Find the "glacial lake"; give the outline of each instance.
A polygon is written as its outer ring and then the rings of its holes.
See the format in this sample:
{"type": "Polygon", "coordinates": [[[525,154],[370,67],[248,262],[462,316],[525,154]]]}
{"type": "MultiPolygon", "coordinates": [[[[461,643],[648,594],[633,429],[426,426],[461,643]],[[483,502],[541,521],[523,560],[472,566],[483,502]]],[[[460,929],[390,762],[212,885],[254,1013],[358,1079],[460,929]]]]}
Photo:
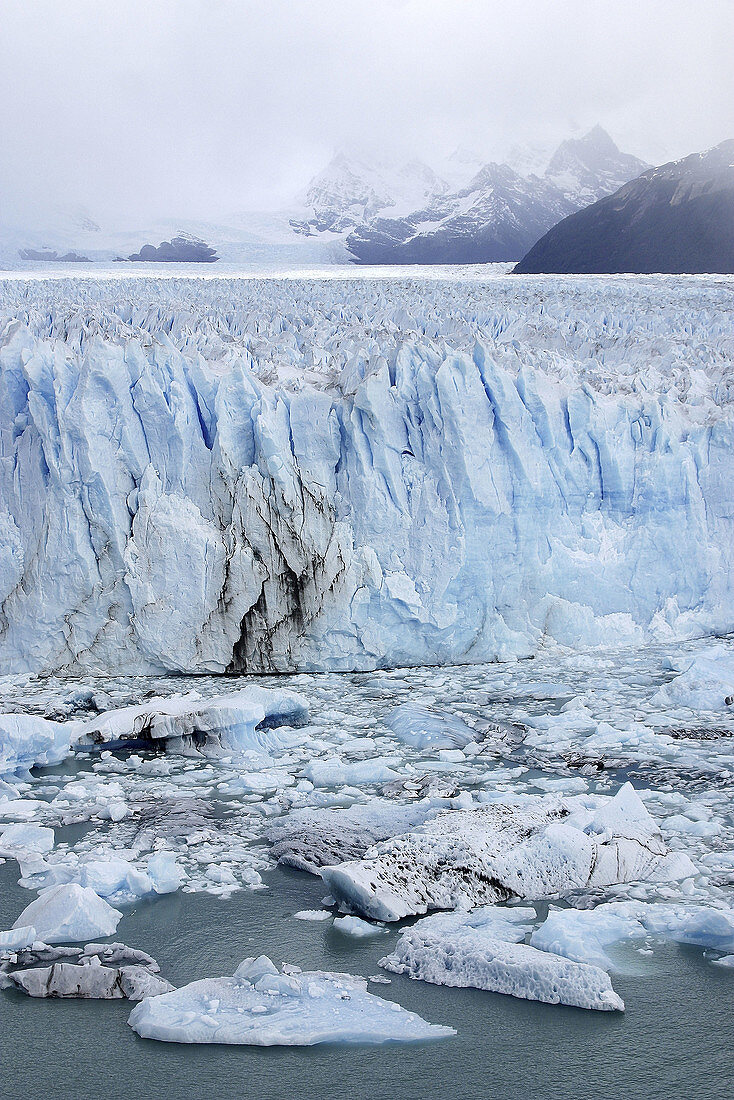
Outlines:
{"type": "MultiPolygon", "coordinates": [[[[1,1097],[5,1100],[77,1100],[90,1094],[120,1100],[136,1097],[205,1100],[244,1095],[263,1100],[369,1097],[379,1100],[421,1100],[428,1096],[492,1100],[537,1096],[547,1100],[593,1097],[718,1100],[734,1091],[730,1037],[734,1034],[734,974],[707,961],[699,948],[659,947],[647,973],[634,977],[614,976],[614,984],[628,1006],[624,1014],[600,1013],[532,1003],[486,992],[438,987],[393,976],[390,986],[370,984],[371,992],[395,1000],[433,1022],[452,1025],[458,1036],[425,1044],[267,1048],[177,1045],[140,1039],[125,1023],[132,1007],[128,1001],[38,1001],[10,991],[0,994],[1,1097]]],[[[268,890],[237,892],[226,901],[206,894],[177,894],[138,903],[126,912],[114,938],[146,949],[158,959],[163,974],[177,985],[205,976],[231,974],[242,958],[266,952],[276,962],[369,975],[381,973],[376,963],[397,938],[394,930],[360,941],[321,925],[292,919],[298,909],[319,907],[325,890],[320,880],[301,872],[279,869],[264,875],[268,890]]],[[[29,895],[16,884],[15,864],[11,861],[0,867],[0,926],[9,927],[29,895]]]]}
{"type": "MultiPolygon", "coordinates": [[[[734,738],[657,740],[652,733],[662,716],[654,694],[671,676],[663,657],[703,652],[708,641],[595,656],[553,657],[513,664],[279,678],[278,685],[296,688],[308,697],[311,723],[306,743],[269,761],[273,785],[256,794],[238,788],[242,763],[150,754],[72,757],[55,768],[37,769],[23,796],[40,799],[56,830],[56,849],[65,859],[101,853],[106,843],[129,844],[128,824],[90,819],[96,805],[121,783],[131,807],[187,795],[204,800],[213,812],[208,849],[176,850],[188,873],[188,889],[119,906],[124,914],[113,939],[151,953],[176,987],[200,978],[231,975],[245,957],[266,954],[277,964],[384,977],[377,961],[394,948],[400,924],[359,940],[322,923],[294,919],[299,910],[320,908],[327,888],[320,878],[263,861],[262,822],[283,811],[280,798],[295,797],[293,782],[312,761],[386,759],[396,768],[430,773],[472,791],[543,792],[558,787],[612,793],[629,778],[648,800],[670,845],[689,854],[707,872],[698,889],[700,901],[728,902],[732,883],[734,738]],[[583,735],[540,751],[498,741],[492,750],[457,763],[397,742],[383,721],[393,706],[406,700],[474,718],[532,722],[536,715],[562,720],[566,699],[581,698],[595,719],[638,730],[640,736],[606,745],[600,771],[583,735]],[[212,891],[206,868],[223,860],[237,870],[259,867],[264,890],[236,884],[228,898],[212,891]],[[78,801],[55,803],[80,782],[95,783],[78,801]],[[78,823],[65,825],[63,805],[69,806],[78,823]],[[580,769],[573,752],[592,762],[580,769]]],[[[734,1093],[734,970],[713,964],[723,952],[656,941],[652,952],[630,948],[625,967],[611,977],[627,1008],[623,1014],[594,1012],[530,1002],[482,991],[441,987],[392,975],[390,984],[369,984],[370,991],[457,1031],[455,1037],[422,1044],[272,1048],[177,1045],[141,1039],[126,1025],[132,1006],[128,1001],[33,1000],[13,990],[0,991],[0,1099],[5,1100],[76,1100],[86,1097],[204,1100],[244,1096],[267,1100],[368,1097],[372,1100],[425,1100],[428,1096],[470,1100],[577,1100],[608,1097],[618,1100],[719,1100],[734,1093]]],[[[3,681],[2,707],[43,713],[71,698],[75,683],[20,677],[3,681]]],[[[208,696],[240,686],[236,681],[207,678],[98,680],[119,706],[151,689],[166,695],[195,688],[208,696]]],[[[17,862],[0,860],[0,929],[9,928],[36,894],[20,886],[17,862]]],[[[352,789],[340,781],[339,791],[320,786],[300,796],[317,804],[342,804],[385,794],[379,782],[352,789]]],[[[720,716],[716,723],[734,724],[734,716],[720,716]]]]}

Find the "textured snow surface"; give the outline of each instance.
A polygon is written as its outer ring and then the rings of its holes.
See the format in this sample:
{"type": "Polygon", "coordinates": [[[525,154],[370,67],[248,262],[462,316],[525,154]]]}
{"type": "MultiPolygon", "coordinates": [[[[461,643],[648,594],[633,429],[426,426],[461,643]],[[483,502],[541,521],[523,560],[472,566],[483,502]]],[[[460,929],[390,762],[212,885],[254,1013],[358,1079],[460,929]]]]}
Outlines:
{"type": "Polygon", "coordinates": [[[362,1042],[377,1043],[433,1039],[456,1034],[452,1028],[427,1023],[420,1017],[366,991],[367,980],[349,975],[324,972],[300,972],[296,967],[285,967],[282,974],[266,957],[246,959],[231,978],[216,978],[197,981],[163,996],[144,1000],[131,1012],[129,1024],[140,1036],[171,1042],[306,1046],[329,1042],[362,1042]]]}
{"type": "MultiPolygon", "coordinates": [[[[467,662],[534,654],[555,643],[581,648],[726,632],[734,626],[734,514],[731,507],[732,337],[730,281],[710,278],[526,279],[467,275],[456,278],[35,280],[0,283],[0,662],[6,671],[128,672],[329,669],[467,662]]],[[[56,730],[40,730],[8,769],[54,754],[56,730]]]]}
{"type": "Polygon", "coordinates": [[[528,910],[502,910],[497,907],[489,907],[470,914],[440,914],[422,919],[401,934],[394,952],[381,960],[380,965],[390,971],[439,985],[477,988],[521,998],[602,1011],[624,1010],[624,1002],[613,990],[608,974],[597,966],[576,962],[519,942],[524,932],[514,922],[527,918],[528,910]]]}
{"type": "Polygon", "coordinates": [[[268,827],[267,837],[272,843],[271,855],[280,863],[316,874],[322,866],[361,857],[377,841],[403,832],[422,823],[435,812],[430,806],[401,805],[380,800],[374,800],[366,804],[356,804],[346,808],[297,810],[268,827]]]}
{"type": "Polygon", "coordinates": [[[418,829],[384,842],[367,851],[364,859],[322,869],[321,874],[335,899],[354,911],[379,920],[395,921],[433,909],[464,908],[514,898],[540,898],[567,894],[575,890],[649,879],[666,881],[691,877],[697,871],[689,859],[667,851],[659,830],[629,783],[612,798],[580,796],[559,799],[555,796],[507,799],[477,809],[444,811],[418,829]]]}

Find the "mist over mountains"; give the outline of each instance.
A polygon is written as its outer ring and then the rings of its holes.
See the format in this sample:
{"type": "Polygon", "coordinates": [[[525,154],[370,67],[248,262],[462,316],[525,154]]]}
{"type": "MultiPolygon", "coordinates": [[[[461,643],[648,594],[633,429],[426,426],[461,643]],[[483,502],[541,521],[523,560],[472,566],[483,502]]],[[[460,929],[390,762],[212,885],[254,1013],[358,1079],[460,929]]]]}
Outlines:
{"type": "Polygon", "coordinates": [[[643,161],[622,152],[599,125],[582,137],[566,140],[550,153],[535,146],[512,148],[506,163],[487,162],[471,149],[461,148],[434,166],[414,158],[403,163],[350,149],[339,151],[294,199],[291,207],[279,213],[244,212],[222,220],[171,218],[140,224],[126,224],[124,218],[102,220],[86,209],[61,207],[35,220],[0,224],[0,257],[5,262],[56,260],[75,254],[93,261],[125,260],[152,261],[168,257],[211,262],[212,251],[227,262],[467,263],[517,260],[552,226],[572,212],[613,191],[649,166],[643,161]],[[181,237],[203,243],[203,248],[172,249],[171,242],[181,237]]]}

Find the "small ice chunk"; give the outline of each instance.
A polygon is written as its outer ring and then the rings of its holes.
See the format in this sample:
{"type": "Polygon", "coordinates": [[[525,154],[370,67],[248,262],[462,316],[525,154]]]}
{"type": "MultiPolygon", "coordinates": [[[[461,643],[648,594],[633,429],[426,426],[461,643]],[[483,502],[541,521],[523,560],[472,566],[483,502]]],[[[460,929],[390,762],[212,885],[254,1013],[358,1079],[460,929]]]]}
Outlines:
{"type": "Polygon", "coordinates": [[[416,749],[431,748],[451,750],[460,749],[479,739],[477,733],[457,716],[441,710],[431,710],[409,704],[403,704],[391,711],[385,720],[388,726],[398,740],[416,749]]]}
{"type": "Polygon", "coordinates": [[[89,888],[101,897],[106,898],[119,896],[123,899],[143,897],[152,892],[153,887],[150,877],[128,861],[116,856],[103,859],[86,861],[80,868],[79,877],[81,886],[89,888]]]}
{"type": "Polygon", "coordinates": [[[693,710],[734,713],[734,645],[723,643],[713,645],[703,653],[693,658],[685,669],[675,676],[672,681],[660,688],[651,701],[661,707],[683,706],[693,710]]]}
{"type": "Polygon", "coordinates": [[[579,962],[583,962],[608,969],[614,965],[607,953],[608,947],[627,941],[645,937],[645,928],[627,906],[601,905],[591,910],[562,909],[550,912],[547,918],[533,933],[530,940],[531,945],[545,951],[554,953],[579,962]]]}
{"type": "Polygon", "coordinates": [[[46,720],[35,715],[17,714],[0,714],[0,776],[9,776],[27,771],[35,765],[51,765],[59,763],[70,753],[70,735],[74,733],[74,723],[55,722],[46,720]]]}
{"type": "Polygon", "coordinates": [[[4,826],[0,834],[0,857],[7,856],[13,856],[20,853],[32,853],[40,855],[44,855],[51,851],[54,845],[54,832],[52,828],[26,823],[17,823],[4,826]]]}
{"type": "Polygon", "coordinates": [[[392,758],[380,757],[354,762],[346,762],[336,755],[326,759],[312,762],[305,768],[304,775],[317,787],[358,786],[388,782],[397,779],[399,774],[393,767],[394,762],[392,758]]]}
{"type": "Polygon", "coordinates": [[[89,943],[84,950],[78,949],[51,948],[37,945],[20,953],[4,967],[9,983],[32,997],[46,997],[110,999],[126,998],[135,1001],[172,991],[174,987],[158,975],[159,968],[155,960],[145,953],[118,943],[105,945],[89,943]],[[47,962],[51,965],[38,965],[47,962]]]}
{"type": "Polygon", "coordinates": [[[148,875],[152,883],[153,889],[157,894],[164,894],[177,891],[183,882],[184,872],[171,852],[159,851],[149,857],[147,863],[148,875]]]}
{"type": "Polygon", "coordinates": [[[294,918],[303,921],[322,922],[330,919],[332,915],[329,911],[323,910],[302,910],[294,914],[294,918]]]}
{"type": "Polygon", "coordinates": [[[23,949],[34,943],[38,938],[35,927],[31,926],[25,926],[23,927],[15,927],[9,930],[0,932],[0,952],[15,952],[23,949]]]}
{"type": "Polygon", "coordinates": [[[344,934],[358,938],[362,938],[372,936],[381,933],[385,930],[383,925],[369,922],[355,916],[348,915],[335,918],[333,924],[334,929],[344,934]]]}
{"type": "Polygon", "coordinates": [[[251,749],[273,751],[287,744],[292,735],[273,728],[280,725],[298,725],[304,722],[308,713],[307,700],[294,692],[251,685],[238,691],[204,700],[196,691],[172,697],[154,697],[142,703],[106,712],[99,716],[77,724],[79,737],[91,744],[144,740],[167,744],[170,749],[181,751],[208,751],[215,755],[234,750],[243,752],[251,749]]]}

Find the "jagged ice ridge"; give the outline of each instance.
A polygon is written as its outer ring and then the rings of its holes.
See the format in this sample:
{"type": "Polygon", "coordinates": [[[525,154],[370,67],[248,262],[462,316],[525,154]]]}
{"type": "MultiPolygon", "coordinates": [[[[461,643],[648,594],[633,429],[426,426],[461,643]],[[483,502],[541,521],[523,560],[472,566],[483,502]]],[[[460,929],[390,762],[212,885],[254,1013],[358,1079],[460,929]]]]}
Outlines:
{"type": "Polygon", "coordinates": [[[579,647],[726,632],[734,628],[732,471],[732,333],[729,283],[721,279],[464,279],[315,280],[76,279],[0,284],[0,658],[5,671],[192,672],[346,669],[488,660],[533,654],[554,642],[579,647]]]}

